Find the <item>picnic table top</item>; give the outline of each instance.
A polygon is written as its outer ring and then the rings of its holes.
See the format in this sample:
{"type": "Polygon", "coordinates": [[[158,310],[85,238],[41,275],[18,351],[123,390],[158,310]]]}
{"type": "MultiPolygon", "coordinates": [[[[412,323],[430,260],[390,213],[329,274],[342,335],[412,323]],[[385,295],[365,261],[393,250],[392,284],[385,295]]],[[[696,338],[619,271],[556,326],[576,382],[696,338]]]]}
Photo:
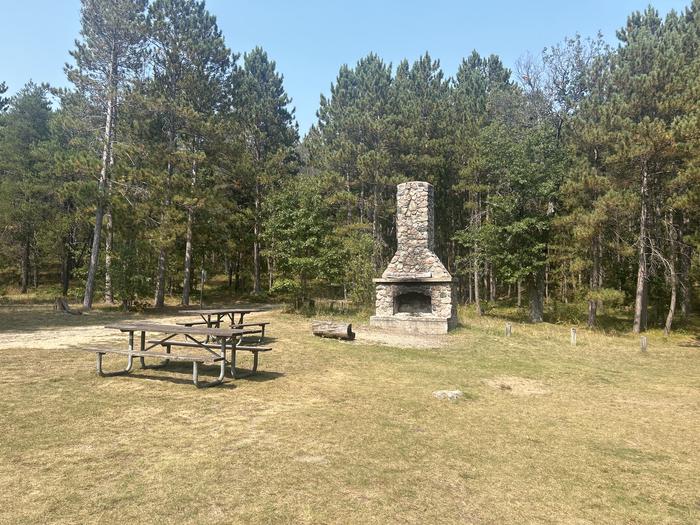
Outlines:
{"type": "Polygon", "coordinates": [[[215,308],[211,309],[197,309],[179,310],[179,313],[189,314],[204,315],[229,314],[238,314],[242,313],[244,314],[263,311],[261,308],[215,308]]]}
{"type": "Polygon", "coordinates": [[[251,332],[243,329],[227,328],[190,327],[179,325],[139,322],[122,322],[104,326],[105,328],[126,331],[136,331],[153,332],[175,334],[201,335],[219,337],[230,337],[234,335],[246,334],[251,332]]]}

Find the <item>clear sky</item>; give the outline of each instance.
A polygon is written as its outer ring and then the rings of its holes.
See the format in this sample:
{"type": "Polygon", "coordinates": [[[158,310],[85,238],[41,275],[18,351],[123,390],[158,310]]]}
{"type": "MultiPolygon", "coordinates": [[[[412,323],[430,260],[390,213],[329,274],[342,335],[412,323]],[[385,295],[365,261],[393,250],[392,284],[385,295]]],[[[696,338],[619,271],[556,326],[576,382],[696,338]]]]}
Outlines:
{"type": "MultiPolygon", "coordinates": [[[[610,43],[615,43],[615,30],[625,24],[628,13],[646,8],[647,0],[492,0],[488,1],[458,0],[296,0],[207,0],[209,11],[216,15],[229,47],[239,53],[259,45],[266,49],[284,76],[286,89],[292,98],[302,136],[314,121],[320,94],[328,92],[342,63],[353,64],[372,50],[395,65],[404,57],[412,61],[426,51],[439,60],[447,76],[453,75],[462,58],[475,49],[483,55],[498,54],[507,66],[512,68],[518,58],[527,51],[538,53],[544,48],[578,32],[584,36],[594,36],[599,29],[610,43]]],[[[0,0],[0,81],[5,81],[13,94],[29,79],[58,86],[66,85],[63,67],[79,31],[79,0],[0,0]]],[[[671,9],[682,10],[691,0],[655,0],[651,3],[664,15],[671,9]]]]}

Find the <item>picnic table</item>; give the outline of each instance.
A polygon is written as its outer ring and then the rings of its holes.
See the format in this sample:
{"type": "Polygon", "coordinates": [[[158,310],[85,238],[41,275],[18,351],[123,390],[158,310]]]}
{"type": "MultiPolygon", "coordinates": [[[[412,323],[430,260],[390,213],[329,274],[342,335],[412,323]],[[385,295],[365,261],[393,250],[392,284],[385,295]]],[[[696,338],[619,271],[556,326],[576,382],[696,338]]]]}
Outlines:
{"type": "Polygon", "coordinates": [[[255,333],[259,334],[258,343],[262,343],[265,336],[265,329],[269,322],[264,321],[245,323],[244,316],[251,313],[264,311],[259,308],[237,308],[190,309],[178,311],[182,314],[197,315],[201,318],[201,321],[185,321],[177,323],[190,327],[202,325],[211,328],[220,328],[223,320],[228,317],[232,328],[244,328],[257,327],[257,330],[249,333],[255,333]],[[238,321],[234,318],[239,315],[238,321]]]}
{"type": "Polygon", "coordinates": [[[164,368],[171,361],[187,361],[193,363],[193,382],[198,388],[220,385],[224,380],[226,364],[230,364],[232,378],[242,377],[236,374],[236,353],[241,350],[253,353],[254,359],[252,370],[247,375],[257,372],[259,352],[271,351],[269,347],[243,345],[243,336],[258,331],[239,328],[224,328],[176,325],[140,322],[124,322],[105,326],[106,328],[128,333],[128,349],[102,349],[98,348],[83,349],[97,354],[97,372],[101,377],[128,374],[133,369],[133,358],[138,356],[142,369],[164,368]],[[103,356],[108,353],[126,355],[128,359],[126,368],[113,372],[104,372],[102,364],[103,356]],[[199,364],[219,364],[220,370],[218,378],[214,382],[204,383],[199,380],[199,364]],[[171,353],[171,347],[181,347],[202,350],[200,354],[180,355],[171,353]],[[156,365],[146,365],[145,358],[161,358],[162,362],[156,365]],[[136,332],[140,333],[139,348],[135,350],[134,341],[136,332]],[[155,339],[147,340],[146,333],[160,334],[155,339]],[[165,352],[155,352],[151,350],[157,347],[165,348],[165,352]],[[231,350],[231,359],[226,359],[227,350],[231,350]],[[184,340],[176,340],[177,336],[182,336],[184,340]]]}
{"type": "Polygon", "coordinates": [[[180,310],[179,313],[191,315],[199,315],[202,320],[201,324],[205,324],[210,327],[219,327],[222,320],[227,317],[231,320],[231,325],[241,325],[244,321],[244,316],[254,312],[259,312],[263,309],[255,308],[216,308],[212,309],[202,309],[180,310]],[[235,320],[235,316],[239,314],[239,319],[237,323],[235,320]]]}

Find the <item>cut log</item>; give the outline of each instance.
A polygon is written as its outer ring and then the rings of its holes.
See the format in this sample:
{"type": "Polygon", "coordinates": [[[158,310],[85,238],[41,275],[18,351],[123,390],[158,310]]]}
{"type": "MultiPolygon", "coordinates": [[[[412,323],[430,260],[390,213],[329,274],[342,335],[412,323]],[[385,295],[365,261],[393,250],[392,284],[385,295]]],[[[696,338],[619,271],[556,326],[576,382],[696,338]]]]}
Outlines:
{"type": "Polygon", "coordinates": [[[313,334],[320,337],[341,339],[346,340],[354,340],[355,334],[352,330],[352,325],[350,324],[336,323],[328,321],[312,321],[312,330],[313,334]]]}
{"type": "Polygon", "coordinates": [[[65,297],[58,297],[55,301],[54,306],[54,310],[61,312],[66,313],[73,315],[81,315],[82,313],[81,311],[73,310],[70,307],[65,297]]]}

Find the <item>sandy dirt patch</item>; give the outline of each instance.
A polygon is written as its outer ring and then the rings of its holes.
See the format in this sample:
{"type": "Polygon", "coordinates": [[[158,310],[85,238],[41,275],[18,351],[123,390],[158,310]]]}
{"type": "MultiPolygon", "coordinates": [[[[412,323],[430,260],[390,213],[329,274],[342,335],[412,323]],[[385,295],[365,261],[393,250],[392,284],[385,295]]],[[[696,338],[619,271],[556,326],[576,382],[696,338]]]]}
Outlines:
{"type": "Polygon", "coordinates": [[[447,340],[445,336],[439,335],[430,335],[412,334],[376,329],[365,325],[354,328],[356,335],[356,341],[367,344],[377,344],[401,348],[422,348],[426,349],[441,348],[447,345],[447,340]]]}
{"type": "Polygon", "coordinates": [[[528,396],[549,394],[552,391],[541,381],[514,376],[498,376],[498,377],[483,380],[484,383],[492,388],[506,392],[516,396],[528,396]]]}

